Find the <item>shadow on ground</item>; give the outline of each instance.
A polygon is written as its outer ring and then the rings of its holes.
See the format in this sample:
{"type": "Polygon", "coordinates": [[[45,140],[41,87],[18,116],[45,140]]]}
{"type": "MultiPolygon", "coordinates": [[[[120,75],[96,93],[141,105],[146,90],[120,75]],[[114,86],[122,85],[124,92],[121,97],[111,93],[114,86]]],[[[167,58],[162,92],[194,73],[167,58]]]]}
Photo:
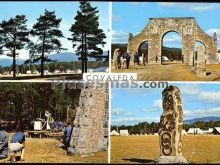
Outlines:
{"type": "Polygon", "coordinates": [[[152,163],[150,164],[154,163],[154,160],[148,159],[141,159],[135,158],[132,158],[128,159],[123,159],[121,160],[128,161],[138,163],[152,163]]]}

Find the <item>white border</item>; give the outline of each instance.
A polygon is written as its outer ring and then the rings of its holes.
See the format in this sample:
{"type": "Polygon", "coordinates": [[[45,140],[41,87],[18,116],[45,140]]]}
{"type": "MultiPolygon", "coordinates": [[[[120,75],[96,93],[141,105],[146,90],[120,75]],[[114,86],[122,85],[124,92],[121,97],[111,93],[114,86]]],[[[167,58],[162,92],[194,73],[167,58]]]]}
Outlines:
{"type": "MultiPolygon", "coordinates": [[[[111,141],[110,137],[111,127],[111,84],[109,81],[109,90],[108,88],[109,92],[109,114],[108,129],[108,163],[111,163],[111,141]]],[[[109,39],[109,73],[111,73],[111,51],[112,35],[112,2],[109,2],[109,36],[110,34],[109,39]]]]}

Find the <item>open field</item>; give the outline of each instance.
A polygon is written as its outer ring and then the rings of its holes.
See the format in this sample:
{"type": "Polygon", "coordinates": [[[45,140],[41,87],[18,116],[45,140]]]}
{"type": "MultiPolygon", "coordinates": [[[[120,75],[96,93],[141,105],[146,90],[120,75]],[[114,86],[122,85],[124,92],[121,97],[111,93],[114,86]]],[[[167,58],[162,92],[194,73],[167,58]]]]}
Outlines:
{"type": "MultiPolygon", "coordinates": [[[[107,151],[98,152],[91,156],[67,156],[66,150],[63,149],[58,146],[62,143],[60,141],[53,138],[44,138],[40,139],[36,138],[26,138],[26,144],[24,157],[25,161],[19,161],[17,162],[26,163],[107,163],[107,151]]],[[[0,160],[0,163],[5,163],[9,162],[9,157],[3,160],[0,160]]],[[[16,156],[20,156],[20,152],[19,154],[18,152],[16,156]]]]}
{"type": "MultiPolygon", "coordinates": [[[[44,75],[44,76],[42,79],[39,74],[20,74],[16,76],[15,80],[34,80],[32,79],[37,80],[51,80],[55,78],[71,79],[77,80],[81,80],[82,78],[82,74],[52,74],[44,75]]],[[[0,80],[13,80],[13,75],[0,75],[0,80]]]]}
{"type": "MultiPolygon", "coordinates": [[[[149,135],[145,136],[111,136],[111,163],[151,163],[160,156],[159,143],[159,136],[153,135],[149,135]]],[[[188,135],[183,137],[183,154],[186,159],[192,163],[220,163],[220,136],[216,135],[188,135]]]]}
{"type": "Polygon", "coordinates": [[[220,81],[220,64],[212,64],[206,65],[206,71],[209,73],[215,73],[219,76],[208,75],[207,78],[201,78],[199,77],[185,65],[183,64],[167,64],[165,65],[150,65],[142,66],[144,65],[139,65],[137,69],[133,68],[127,69],[120,69],[118,70],[112,69],[112,72],[117,73],[137,73],[137,76],[138,80],[147,81],[220,81]]]}

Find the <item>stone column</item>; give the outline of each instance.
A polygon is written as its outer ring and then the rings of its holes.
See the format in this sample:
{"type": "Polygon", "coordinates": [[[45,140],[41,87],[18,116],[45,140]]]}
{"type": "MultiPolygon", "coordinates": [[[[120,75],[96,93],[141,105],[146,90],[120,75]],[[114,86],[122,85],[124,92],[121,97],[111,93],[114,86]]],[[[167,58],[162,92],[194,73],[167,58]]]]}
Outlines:
{"type": "Polygon", "coordinates": [[[182,133],[183,119],[182,102],[181,100],[180,91],[177,87],[173,86],[169,86],[162,92],[163,98],[163,112],[160,119],[159,134],[160,152],[160,156],[156,161],[156,163],[188,163],[188,161],[183,157],[182,152],[182,136],[181,131],[182,133]]]}
{"type": "Polygon", "coordinates": [[[206,73],[205,60],[205,48],[201,45],[199,45],[197,51],[197,57],[196,70],[196,74],[200,77],[206,77],[206,73]]]}
{"type": "Polygon", "coordinates": [[[149,40],[148,49],[148,64],[161,64],[161,44],[160,35],[156,34],[152,35],[151,34],[151,39],[149,40]]]}
{"type": "Polygon", "coordinates": [[[99,151],[105,150],[107,149],[108,139],[108,135],[106,135],[107,129],[108,131],[108,105],[108,93],[108,89],[102,89],[104,88],[97,89],[91,88],[86,88],[81,91],[79,103],[79,107],[77,108],[76,115],[73,125],[73,130],[71,136],[70,145],[71,151],[71,155],[89,155],[99,151]]]}

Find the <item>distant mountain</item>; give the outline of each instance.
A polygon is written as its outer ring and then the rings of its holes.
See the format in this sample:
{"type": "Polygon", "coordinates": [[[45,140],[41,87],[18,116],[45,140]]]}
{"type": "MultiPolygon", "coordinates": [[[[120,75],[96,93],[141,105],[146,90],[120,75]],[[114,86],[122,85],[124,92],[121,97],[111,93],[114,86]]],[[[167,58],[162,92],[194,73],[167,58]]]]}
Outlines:
{"type": "MultiPolygon", "coordinates": [[[[48,59],[49,58],[52,60],[56,60],[60,62],[67,62],[74,61],[78,61],[78,59],[79,55],[78,57],[76,54],[70,52],[66,52],[64,53],[60,53],[52,54],[48,55],[48,59]]],[[[12,58],[0,58],[0,66],[4,67],[12,65],[12,58]]],[[[20,65],[24,63],[25,59],[20,59],[17,61],[16,59],[16,63],[20,65]]],[[[103,58],[107,56],[108,52],[106,51],[104,51],[103,54],[103,58]]],[[[97,59],[93,58],[89,58],[89,61],[94,61],[97,59]]]]}
{"type": "Polygon", "coordinates": [[[182,123],[187,124],[192,124],[198,121],[202,121],[206,122],[213,121],[220,121],[220,117],[205,117],[201,118],[196,118],[188,120],[184,120],[184,122],[182,123]]]}
{"type": "MultiPolygon", "coordinates": [[[[5,67],[12,65],[13,61],[13,59],[11,58],[0,58],[0,66],[5,67]]],[[[20,64],[19,65],[24,63],[25,60],[23,59],[18,59],[20,60],[16,60],[16,64],[20,64]]]]}
{"type": "Polygon", "coordinates": [[[65,62],[74,61],[78,61],[78,56],[76,54],[69,52],[64,52],[66,53],[62,53],[52,54],[48,55],[48,58],[52,60],[55,60],[65,62]]]}
{"type": "MultiPolygon", "coordinates": [[[[121,48],[123,50],[127,50],[127,44],[125,43],[113,43],[112,46],[114,52],[114,49],[119,48],[121,48]]],[[[179,48],[174,48],[173,46],[173,48],[162,46],[164,50],[171,51],[175,51],[179,52],[182,50],[179,48]]],[[[148,48],[148,44],[146,43],[144,43],[141,45],[142,49],[147,49],[148,48]]]]}

